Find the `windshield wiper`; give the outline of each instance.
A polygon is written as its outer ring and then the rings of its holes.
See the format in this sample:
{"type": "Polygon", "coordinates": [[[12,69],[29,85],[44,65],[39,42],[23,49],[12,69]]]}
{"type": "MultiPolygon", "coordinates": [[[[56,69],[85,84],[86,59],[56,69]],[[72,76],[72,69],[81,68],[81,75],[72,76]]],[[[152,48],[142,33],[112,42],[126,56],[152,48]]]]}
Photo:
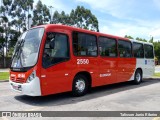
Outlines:
{"type": "Polygon", "coordinates": [[[22,67],[22,63],[20,55],[21,55],[23,44],[24,46],[25,39],[21,39],[20,43],[16,43],[18,44],[15,49],[14,55],[12,57],[12,62],[15,57],[16,55],[19,60],[20,57],[20,62],[22,67]]]}

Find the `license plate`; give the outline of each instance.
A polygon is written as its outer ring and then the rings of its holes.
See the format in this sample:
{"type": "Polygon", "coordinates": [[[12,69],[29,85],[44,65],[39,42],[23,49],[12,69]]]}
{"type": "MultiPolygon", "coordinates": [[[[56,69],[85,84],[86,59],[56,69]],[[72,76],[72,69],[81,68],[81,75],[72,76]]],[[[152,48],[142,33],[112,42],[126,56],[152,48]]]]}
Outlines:
{"type": "Polygon", "coordinates": [[[17,90],[22,91],[22,89],[21,85],[15,85],[11,84],[13,88],[13,89],[17,90]]]}

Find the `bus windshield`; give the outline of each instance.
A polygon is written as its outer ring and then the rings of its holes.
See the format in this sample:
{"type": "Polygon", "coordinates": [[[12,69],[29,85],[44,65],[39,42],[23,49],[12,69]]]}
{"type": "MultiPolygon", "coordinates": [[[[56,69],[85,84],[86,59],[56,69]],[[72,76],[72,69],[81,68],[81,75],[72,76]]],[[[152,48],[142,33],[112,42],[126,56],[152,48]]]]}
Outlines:
{"type": "Polygon", "coordinates": [[[11,67],[16,68],[21,68],[34,66],[36,63],[38,58],[38,54],[40,45],[44,31],[44,28],[34,28],[36,29],[32,29],[25,32],[21,35],[16,44],[14,52],[12,58],[12,62],[11,67]]]}

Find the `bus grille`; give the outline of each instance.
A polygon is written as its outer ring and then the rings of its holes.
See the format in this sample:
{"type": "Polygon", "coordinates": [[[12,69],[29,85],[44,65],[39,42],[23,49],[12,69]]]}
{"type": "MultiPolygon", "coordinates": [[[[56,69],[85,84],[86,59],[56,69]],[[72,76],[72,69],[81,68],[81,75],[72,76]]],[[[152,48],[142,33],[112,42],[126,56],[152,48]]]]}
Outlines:
{"type": "Polygon", "coordinates": [[[19,78],[11,77],[11,81],[18,83],[24,83],[25,81],[25,79],[23,78],[19,78]]]}

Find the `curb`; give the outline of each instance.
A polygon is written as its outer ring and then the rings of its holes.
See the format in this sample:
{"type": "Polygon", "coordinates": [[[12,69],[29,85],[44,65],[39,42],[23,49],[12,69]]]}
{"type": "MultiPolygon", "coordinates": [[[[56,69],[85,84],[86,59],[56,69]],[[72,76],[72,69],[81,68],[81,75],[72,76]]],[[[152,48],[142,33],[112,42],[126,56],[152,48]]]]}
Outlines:
{"type": "Polygon", "coordinates": [[[2,82],[9,82],[9,80],[0,80],[0,84],[2,82]]]}

